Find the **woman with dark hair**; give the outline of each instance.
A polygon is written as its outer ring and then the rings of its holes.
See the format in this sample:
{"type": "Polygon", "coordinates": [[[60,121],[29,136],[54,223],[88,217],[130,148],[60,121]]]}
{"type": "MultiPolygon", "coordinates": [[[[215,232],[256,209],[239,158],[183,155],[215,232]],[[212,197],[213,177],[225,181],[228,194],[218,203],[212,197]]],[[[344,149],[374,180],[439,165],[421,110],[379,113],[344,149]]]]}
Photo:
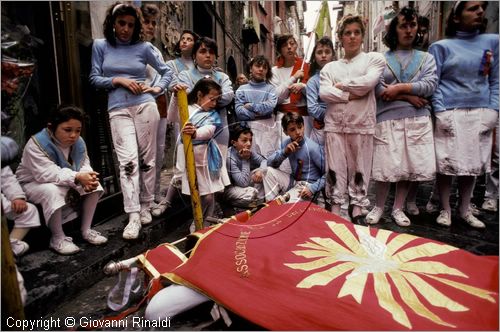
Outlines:
{"type": "Polygon", "coordinates": [[[99,182],[98,173],[93,170],[90,164],[85,143],[80,136],[84,122],[84,112],[75,106],[61,105],[49,115],[47,127],[31,137],[24,149],[21,162],[16,171],[16,176],[26,194],[28,200],[42,206],[44,218],[52,234],[49,246],[59,254],[68,255],[78,252],[80,248],[74,244],[71,237],[66,237],[62,224],[76,218],[75,212],[81,212],[81,231],[83,239],[94,245],[99,245],[107,242],[107,238],[91,228],[92,221],[99,197],[103,194],[103,189],[99,182]]]}
{"type": "Polygon", "coordinates": [[[498,61],[499,38],[497,34],[484,34],[486,20],[485,15],[486,1],[457,1],[450,12],[447,22],[446,33],[448,38],[433,43],[428,50],[435,57],[439,84],[432,98],[432,104],[436,119],[434,134],[437,168],[436,182],[439,192],[442,209],[436,221],[441,225],[450,226],[451,222],[450,194],[452,177],[457,175],[459,196],[458,217],[474,228],[485,228],[485,224],[474,216],[470,208],[470,202],[476,177],[490,170],[493,130],[498,121],[499,72],[498,61]]]}
{"type": "MultiPolygon", "coordinates": [[[[179,115],[176,93],[180,88],[186,88],[186,86],[178,82],[177,78],[180,72],[186,70],[194,69],[194,64],[192,56],[192,51],[194,44],[199,37],[197,34],[190,30],[183,30],[180,39],[175,46],[174,53],[178,56],[175,59],[167,61],[166,65],[173,74],[173,78],[169,86],[169,91],[171,92],[166,119],[166,122],[173,124],[174,136],[177,141],[180,132],[179,115]]],[[[174,174],[171,180],[166,196],[157,203],[154,203],[151,212],[153,216],[161,216],[171,204],[176,190],[180,188],[181,173],[176,172],[174,167],[174,174]]],[[[159,191],[160,182],[157,178],[157,186],[159,191]]],[[[155,195],[157,200],[159,195],[155,195]]]]}
{"type": "MultiPolygon", "coordinates": [[[[181,89],[186,89],[187,93],[191,91],[199,80],[205,78],[210,78],[222,88],[222,92],[215,107],[219,114],[222,121],[222,126],[218,128],[213,137],[217,141],[218,147],[222,154],[224,166],[220,172],[222,181],[225,185],[229,185],[230,182],[225,165],[226,161],[229,139],[229,132],[227,126],[227,117],[226,106],[233,100],[234,94],[231,81],[228,76],[224,73],[215,69],[216,56],[218,51],[216,42],[212,39],[207,37],[200,37],[194,44],[192,51],[192,58],[194,63],[194,67],[190,69],[181,71],[174,79],[171,84],[173,93],[181,89]]],[[[183,174],[178,167],[174,173],[166,198],[161,202],[159,207],[153,212],[162,214],[171,204],[174,196],[175,196],[176,188],[180,187],[180,177],[174,174],[183,174]]]]}
{"type": "MultiPolygon", "coordinates": [[[[435,174],[435,157],[430,105],[427,100],[433,93],[437,85],[436,64],[432,55],[415,49],[418,30],[418,15],[412,7],[405,7],[391,20],[388,31],[383,40],[390,50],[384,54],[387,64],[376,90],[377,98],[377,123],[375,128],[372,177],[376,182],[376,199],[375,206],[366,217],[366,223],[371,224],[377,223],[383,215],[386,199],[392,183],[396,183],[396,191],[391,216],[398,226],[410,226],[410,220],[402,210],[411,183],[434,180],[435,174]]],[[[419,213],[414,201],[407,204],[413,208],[406,211],[413,214],[419,213]]]]}
{"type": "MultiPolygon", "coordinates": [[[[155,190],[154,192],[155,200],[152,204],[151,209],[151,213],[156,206],[155,202],[161,201],[160,174],[163,166],[167,124],[167,101],[166,92],[164,92],[155,96],[160,118],[158,124],[156,146],[156,163],[155,168],[156,176],[155,190]]],[[[144,41],[152,42],[154,41],[160,12],[158,7],[154,4],[149,3],[141,5],[141,11],[143,18],[143,28],[142,33],[144,41]]],[[[149,86],[153,86],[161,80],[161,75],[148,64],[146,68],[147,72],[145,85],[149,86]]]]}
{"type": "Polygon", "coordinates": [[[335,54],[333,43],[331,39],[325,36],[318,40],[312,52],[309,73],[310,77],[306,85],[307,103],[308,114],[313,118],[313,124],[310,138],[317,143],[324,146],[324,119],[326,108],[326,104],[319,97],[319,85],[320,87],[319,74],[320,70],[324,67],[324,65],[334,60],[335,54]]]}
{"type": "Polygon", "coordinates": [[[218,50],[215,40],[207,37],[201,37],[194,44],[192,52],[192,56],[194,63],[194,68],[181,72],[178,77],[176,84],[181,84],[186,87],[188,92],[192,89],[198,80],[205,77],[210,77],[222,87],[222,94],[216,106],[223,122],[223,128],[220,133],[216,133],[216,139],[221,146],[221,149],[225,159],[229,140],[229,132],[227,126],[227,112],[225,107],[234,99],[234,92],[232,87],[232,83],[228,75],[223,72],[216,70],[216,61],[218,50]]]}
{"type": "Polygon", "coordinates": [[[269,83],[272,75],[269,61],[262,55],[258,55],[250,60],[247,65],[249,69],[250,76],[250,80],[247,84],[240,86],[236,92],[235,103],[235,109],[237,117],[239,121],[247,121],[253,132],[253,145],[252,150],[265,158],[276,151],[279,147],[276,141],[276,136],[272,134],[274,129],[275,120],[274,111],[277,101],[276,92],[274,86],[269,83]]]}
{"type": "Polygon", "coordinates": [[[113,142],[119,163],[120,173],[120,182],[124,200],[124,211],[129,214],[129,221],[123,233],[124,239],[134,239],[138,237],[142,224],[149,224],[152,220],[150,208],[154,199],[156,154],[156,140],[159,115],[154,96],[163,93],[171,77],[171,73],[165,64],[160,51],[149,42],[144,42],[139,39],[142,19],[140,11],[131,5],[116,3],[108,9],[104,25],[105,39],[98,39],[94,41],[92,53],[92,66],[89,80],[94,87],[108,90],[108,108],[113,142]],[[147,65],[151,66],[162,77],[152,86],[146,85],[147,65]]]}
{"type": "MultiPolygon", "coordinates": [[[[278,99],[276,122],[276,128],[279,139],[279,144],[288,138],[281,129],[281,120],[284,114],[290,112],[300,113],[304,118],[305,135],[309,137],[312,125],[308,115],[306,103],[306,86],[309,76],[309,64],[305,63],[303,59],[297,56],[298,43],[292,34],[279,35],[275,40],[276,51],[279,55],[277,59],[276,64],[272,69],[273,78],[272,76],[271,85],[275,86],[278,99]]],[[[289,164],[285,163],[282,167],[283,171],[290,172],[289,164]]]]}

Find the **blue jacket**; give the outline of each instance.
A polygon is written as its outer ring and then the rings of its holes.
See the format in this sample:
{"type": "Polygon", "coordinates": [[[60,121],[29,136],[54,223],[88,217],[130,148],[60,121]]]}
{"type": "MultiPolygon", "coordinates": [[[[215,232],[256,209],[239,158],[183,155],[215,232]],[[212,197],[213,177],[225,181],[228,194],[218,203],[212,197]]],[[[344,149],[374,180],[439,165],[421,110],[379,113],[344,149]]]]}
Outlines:
{"type": "Polygon", "coordinates": [[[267,166],[269,167],[278,168],[284,160],[288,158],[292,169],[292,173],[291,177],[297,180],[307,181],[310,184],[309,189],[314,194],[323,189],[325,185],[325,163],[323,147],[308,138],[305,137],[299,144],[300,148],[298,151],[287,156],[284,151],[286,146],[291,142],[290,137],[283,141],[281,149],[277,151],[267,159],[267,166]],[[300,159],[302,162],[302,172],[300,179],[295,178],[295,177],[300,159]]]}

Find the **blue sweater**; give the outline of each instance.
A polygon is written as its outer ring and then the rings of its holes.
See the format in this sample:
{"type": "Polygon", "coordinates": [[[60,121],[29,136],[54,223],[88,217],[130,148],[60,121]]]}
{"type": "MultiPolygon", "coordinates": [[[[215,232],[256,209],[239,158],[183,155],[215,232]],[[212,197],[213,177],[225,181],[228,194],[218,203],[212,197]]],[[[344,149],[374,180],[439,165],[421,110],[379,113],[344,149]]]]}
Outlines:
{"type": "Polygon", "coordinates": [[[274,86],[266,82],[257,82],[249,81],[249,83],[241,86],[237,89],[235,99],[235,109],[237,117],[239,121],[247,121],[271,118],[277,103],[277,95],[274,86]],[[251,107],[247,108],[243,106],[249,102],[251,107]]]}
{"type": "Polygon", "coordinates": [[[235,148],[231,146],[228,151],[227,162],[227,167],[229,176],[232,184],[241,187],[247,187],[252,185],[251,175],[252,171],[259,168],[263,170],[266,169],[266,159],[260,155],[254,152],[252,152],[249,160],[245,160],[241,158],[238,152],[235,148]]]}
{"type": "Polygon", "coordinates": [[[499,81],[498,53],[499,39],[498,34],[488,34],[466,33],[458,31],[455,38],[439,40],[430,46],[429,51],[435,57],[437,68],[437,74],[439,78],[439,84],[432,98],[433,107],[435,112],[439,112],[456,108],[490,108],[498,111],[499,81]],[[482,59],[486,50],[491,51],[493,56],[489,76],[480,72],[482,59]]]}
{"type": "Polygon", "coordinates": [[[314,118],[318,120],[323,121],[325,116],[326,108],[326,103],[321,100],[319,96],[320,80],[319,73],[319,69],[313,76],[308,79],[306,86],[307,102],[307,106],[308,114],[314,118]]]}
{"type": "Polygon", "coordinates": [[[125,44],[117,42],[116,48],[112,46],[104,39],[96,39],[93,44],[92,55],[92,66],[89,77],[90,82],[94,87],[109,90],[108,103],[108,111],[112,110],[141,104],[148,102],[155,102],[154,96],[149,93],[144,93],[139,95],[135,95],[127,89],[121,86],[113,87],[112,80],[116,77],[123,77],[141,81],[146,81],[146,67],[149,63],[161,76],[161,79],[154,84],[164,90],[171,79],[172,73],[168,69],[161,55],[160,51],[149,42],[139,42],[135,44],[125,44]]]}
{"type": "Polygon", "coordinates": [[[325,163],[323,147],[306,137],[300,142],[298,151],[287,156],[284,152],[286,146],[291,142],[290,137],[283,141],[281,149],[277,151],[267,159],[267,166],[269,167],[278,168],[285,159],[289,158],[290,164],[292,169],[292,173],[291,177],[294,178],[293,175],[297,174],[298,160],[302,160],[302,174],[300,179],[295,179],[298,180],[306,181],[310,184],[309,187],[310,191],[314,194],[323,189],[325,185],[325,163]]]}
{"type": "MultiPolygon", "coordinates": [[[[431,105],[429,104],[421,108],[417,108],[407,101],[401,100],[385,101],[379,96],[384,89],[384,84],[412,83],[411,94],[426,98],[431,97],[437,86],[438,80],[436,73],[436,65],[433,56],[428,53],[417,51],[413,52],[420,52],[421,60],[420,66],[410,67],[417,71],[411,72],[413,76],[405,81],[400,77],[396,78],[390,67],[390,61],[388,61],[379,83],[376,88],[377,104],[377,111],[376,118],[378,123],[389,120],[397,120],[407,118],[423,116],[430,116],[431,105]]],[[[390,51],[386,53],[386,57],[392,53],[404,54],[410,52],[397,50],[393,52],[390,51]]],[[[400,71],[405,73],[405,70],[400,71]]]]}

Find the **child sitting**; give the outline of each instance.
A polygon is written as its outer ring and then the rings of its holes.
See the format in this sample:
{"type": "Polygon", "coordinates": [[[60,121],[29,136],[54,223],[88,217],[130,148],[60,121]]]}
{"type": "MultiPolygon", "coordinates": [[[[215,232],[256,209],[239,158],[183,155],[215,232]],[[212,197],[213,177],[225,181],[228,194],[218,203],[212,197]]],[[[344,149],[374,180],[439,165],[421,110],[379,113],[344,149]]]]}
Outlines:
{"type": "Polygon", "coordinates": [[[81,208],[81,230],[83,239],[94,245],[106,244],[107,239],[98,232],[90,228],[98,200],[104,190],[99,183],[98,173],[93,171],[90,165],[85,143],[80,136],[84,119],[84,112],[75,106],[60,106],[50,115],[47,127],[30,138],[24,149],[21,162],[16,171],[16,175],[29,200],[42,206],[44,217],[52,234],[49,246],[58,253],[64,255],[73,254],[81,250],[73,242],[71,237],[66,237],[62,226],[63,222],[71,220],[66,212],[71,212],[75,208],[81,208]]]}
{"type": "MultiPolygon", "coordinates": [[[[39,226],[40,222],[38,211],[33,204],[26,202],[26,196],[13,172],[7,162],[4,164],[4,157],[2,160],[1,179],[1,195],[2,213],[9,219],[14,220],[14,226],[10,234],[10,243],[14,256],[21,256],[29,250],[29,245],[22,240],[31,228],[39,226]]],[[[2,157],[5,148],[10,149],[2,144],[2,157]]],[[[15,145],[15,154],[17,154],[17,145],[15,145]]],[[[1,137],[3,142],[5,137],[1,137]]]]}
{"type": "Polygon", "coordinates": [[[266,167],[266,159],[257,153],[252,151],[253,132],[245,123],[237,123],[232,126],[230,135],[231,145],[228,152],[227,163],[228,173],[232,184],[225,189],[224,195],[226,200],[232,205],[239,207],[247,208],[251,205],[255,205],[264,199],[263,177],[266,167]]]}
{"type": "Polygon", "coordinates": [[[303,118],[300,114],[291,112],[284,114],[281,122],[284,133],[290,137],[284,141],[280,150],[277,151],[267,159],[267,173],[264,179],[264,185],[266,196],[266,202],[275,198],[275,197],[288,191],[290,194],[290,203],[302,200],[314,200],[319,192],[323,190],[325,183],[325,164],[323,147],[310,139],[304,136],[304,122],[303,118]],[[285,159],[289,159],[293,174],[289,175],[277,169],[285,159]]]}

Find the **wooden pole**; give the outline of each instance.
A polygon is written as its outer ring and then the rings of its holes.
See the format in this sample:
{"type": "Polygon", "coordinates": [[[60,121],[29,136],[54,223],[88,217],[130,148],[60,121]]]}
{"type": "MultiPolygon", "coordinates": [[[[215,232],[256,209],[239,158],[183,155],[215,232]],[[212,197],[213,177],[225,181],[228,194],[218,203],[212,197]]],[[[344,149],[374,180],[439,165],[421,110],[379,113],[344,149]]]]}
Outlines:
{"type": "MultiPolygon", "coordinates": [[[[2,214],[1,221],[1,249],[2,253],[1,264],[1,295],[2,315],[3,317],[2,322],[2,326],[6,318],[11,317],[15,320],[25,320],[24,308],[22,304],[18,281],[16,271],[16,267],[10,243],[7,222],[4,216],[2,214]]],[[[5,325],[1,327],[7,329],[5,325]]]]}
{"type": "MultiPolygon", "coordinates": [[[[203,217],[201,205],[201,201],[198,189],[195,164],[194,154],[191,136],[183,134],[182,138],[183,142],[185,158],[185,162],[189,185],[191,195],[191,201],[196,230],[199,230],[203,228],[203,217]]],[[[189,118],[187,95],[186,90],[181,90],[177,92],[178,106],[181,124],[181,128],[183,128],[189,118]]]]}

